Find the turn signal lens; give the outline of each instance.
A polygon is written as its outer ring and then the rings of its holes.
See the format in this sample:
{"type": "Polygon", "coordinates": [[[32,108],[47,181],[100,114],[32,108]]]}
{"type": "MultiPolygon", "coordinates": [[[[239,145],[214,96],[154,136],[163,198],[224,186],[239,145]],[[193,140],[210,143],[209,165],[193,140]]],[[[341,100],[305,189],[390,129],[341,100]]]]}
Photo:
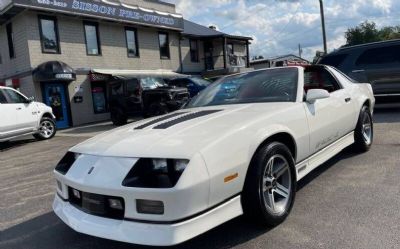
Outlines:
{"type": "Polygon", "coordinates": [[[137,199],[136,202],[137,211],[138,213],[149,214],[153,214],[160,215],[164,214],[164,205],[162,201],[149,200],[145,200],[137,199]]]}
{"type": "Polygon", "coordinates": [[[108,199],[109,207],[113,209],[122,210],[124,209],[122,202],[118,199],[108,199]]]}

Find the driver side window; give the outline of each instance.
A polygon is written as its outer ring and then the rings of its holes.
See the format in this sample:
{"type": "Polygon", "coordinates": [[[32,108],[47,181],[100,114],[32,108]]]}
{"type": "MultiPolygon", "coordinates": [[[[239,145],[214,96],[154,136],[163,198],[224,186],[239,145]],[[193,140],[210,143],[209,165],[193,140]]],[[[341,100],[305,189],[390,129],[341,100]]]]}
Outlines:
{"type": "Polygon", "coordinates": [[[308,90],[313,89],[322,89],[326,90],[330,93],[340,89],[340,87],[337,81],[336,80],[325,68],[321,67],[310,67],[312,68],[307,68],[304,72],[304,90],[306,94],[308,90]]]}
{"type": "Polygon", "coordinates": [[[15,91],[8,89],[3,89],[3,92],[5,96],[8,100],[7,104],[8,103],[11,104],[26,103],[27,99],[15,91]]]}

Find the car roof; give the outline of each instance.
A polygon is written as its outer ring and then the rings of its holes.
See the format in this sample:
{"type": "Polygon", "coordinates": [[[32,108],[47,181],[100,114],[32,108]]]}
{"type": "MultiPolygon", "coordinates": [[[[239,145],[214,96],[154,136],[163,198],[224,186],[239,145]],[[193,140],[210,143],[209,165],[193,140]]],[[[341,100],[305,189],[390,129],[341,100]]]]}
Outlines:
{"type": "Polygon", "coordinates": [[[366,43],[352,46],[342,47],[324,56],[324,57],[332,55],[341,54],[349,51],[355,49],[359,49],[371,47],[377,47],[384,46],[395,45],[399,44],[400,46],[400,39],[395,39],[391,40],[366,43]]]}
{"type": "Polygon", "coordinates": [[[16,90],[13,88],[4,86],[0,86],[0,89],[5,89],[16,90]]]}

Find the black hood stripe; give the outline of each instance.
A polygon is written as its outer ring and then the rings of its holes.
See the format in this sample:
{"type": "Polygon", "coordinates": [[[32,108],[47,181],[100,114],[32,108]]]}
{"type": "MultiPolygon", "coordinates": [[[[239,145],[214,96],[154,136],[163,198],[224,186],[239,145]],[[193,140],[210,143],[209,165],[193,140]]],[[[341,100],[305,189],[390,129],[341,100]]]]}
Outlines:
{"type": "Polygon", "coordinates": [[[166,129],[180,123],[197,118],[221,111],[223,110],[206,110],[204,111],[194,112],[180,117],[166,122],[160,124],[152,128],[155,129],[166,129]]]}
{"type": "Polygon", "coordinates": [[[142,129],[155,124],[159,122],[161,122],[177,116],[187,113],[188,112],[176,112],[178,113],[173,113],[159,118],[153,119],[155,120],[150,121],[139,126],[134,128],[136,130],[138,129],[142,129]]]}

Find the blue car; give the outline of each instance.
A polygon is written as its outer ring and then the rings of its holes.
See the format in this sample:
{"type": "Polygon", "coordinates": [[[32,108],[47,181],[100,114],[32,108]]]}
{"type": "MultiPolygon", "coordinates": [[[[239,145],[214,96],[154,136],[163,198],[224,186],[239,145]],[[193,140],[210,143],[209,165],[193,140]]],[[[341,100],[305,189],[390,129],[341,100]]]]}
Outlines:
{"type": "Polygon", "coordinates": [[[185,78],[177,78],[169,81],[168,83],[170,86],[183,87],[187,88],[190,94],[190,98],[195,96],[201,91],[211,84],[212,83],[208,81],[199,77],[187,77],[185,78]]]}

